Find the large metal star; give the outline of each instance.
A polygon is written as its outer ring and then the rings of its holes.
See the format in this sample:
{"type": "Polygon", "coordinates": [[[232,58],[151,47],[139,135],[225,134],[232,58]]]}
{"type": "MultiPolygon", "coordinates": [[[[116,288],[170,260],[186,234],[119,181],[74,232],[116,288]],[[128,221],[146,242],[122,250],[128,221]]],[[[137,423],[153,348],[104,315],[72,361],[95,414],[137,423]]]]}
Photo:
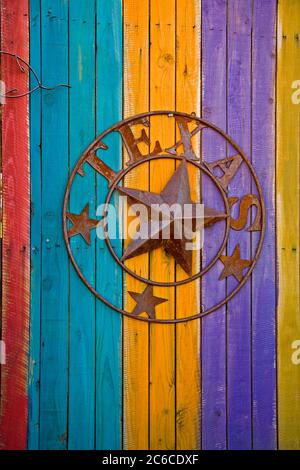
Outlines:
{"type": "MultiPolygon", "coordinates": [[[[191,199],[188,173],[186,161],[184,159],[170,179],[160,194],[156,193],[123,187],[117,187],[120,193],[127,196],[132,201],[136,203],[143,204],[148,210],[148,217],[146,221],[141,220],[140,233],[147,233],[147,237],[139,238],[134,238],[129,244],[123,255],[122,261],[150,251],[161,246],[164,248],[167,253],[173,256],[176,261],[184,270],[187,274],[191,274],[192,266],[192,251],[186,249],[187,243],[192,241],[186,235],[190,234],[183,227],[184,223],[189,219],[192,231],[194,231],[199,221],[199,215],[197,214],[196,205],[191,199]],[[163,219],[159,222],[153,220],[150,210],[155,205],[159,205],[163,219]],[[177,204],[181,209],[178,214],[172,213],[167,209],[161,209],[163,204],[170,206],[177,204]],[[186,214],[184,207],[187,203],[191,206],[190,214],[186,214]],[[182,237],[178,239],[178,226],[181,224],[182,237]],[[169,229],[169,235],[167,239],[162,236],[166,233],[166,229],[169,229]]],[[[200,218],[204,217],[203,225],[206,227],[227,218],[227,214],[219,212],[208,207],[204,207],[204,215],[200,218]]]]}

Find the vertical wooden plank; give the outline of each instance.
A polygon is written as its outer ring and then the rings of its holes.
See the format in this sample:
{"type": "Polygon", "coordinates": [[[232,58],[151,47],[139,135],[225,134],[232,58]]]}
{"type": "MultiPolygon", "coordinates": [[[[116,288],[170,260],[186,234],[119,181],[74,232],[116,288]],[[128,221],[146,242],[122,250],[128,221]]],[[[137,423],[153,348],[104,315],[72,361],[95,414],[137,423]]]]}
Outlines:
{"type": "MultiPolygon", "coordinates": [[[[100,302],[96,302],[96,309],[96,449],[119,449],[122,445],[121,421],[122,417],[122,392],[121,375],[122,371],[121,350],[121,335],[122,321],[120,315],[100,302]]],[[[97,24],[96,85],[96,130],[97,134],[122,119],[122,0],[113,0],[109,2],[105,0],[97,0],[97,13],[96,20],[97,24]]],[[[120,269],[115,263],[107,249],[104,240],[96,240],[96,287],[103,291],[105,285],[105,297],[118,306],[122,306],[122,274],[120,269]]],[[[105,141],[109,148],[106,152],[107,161],[115,169],[119,169],[122,164],[122,157],[120,137],[115,133],[105,141]]],[[[103,203],[107,193],[107,183],[97,174],[97,193],[96,204],[103,203]]],[[[117,253],[121,255],[121,242],[116,239],[114,247],[117,253]]]]}
{"type": "MultiPolygon", "coordinates": [[[[29,186],[29,154],[28,97],[8,100],[3,109],[2,120],[2,157],[3,179],[3,299],[2,322],[2,338],[6,347],[6,364],[1,367],[1,403],[0,448],[5,449],[25,449],[27,442],[27,385],[29,322],[29,281],[30,277],[29,268],[29,209],[30,205],[29,186]]],[[[18,54],[28,61],[29,56],[28,39],[29,26],[28,21],[28,0],[2,0],[1,5],[1,49],[13,52],[18,54]]],[[[7,85],[24,90],[28,89],[28,74],[21,72],[16,62],[9,56],[1,56],[1,78],[7,85]]]]}
{"type": "MultiPolygon", "coordinates": [[[[253,449],[276,449],[276,303],[275,280],[276,271],[275,260],[275,188],[274,184],[275,172],[275,74],[276,0],[258,0],[253,3],[252,75],[252,164],[262,184],[267,215],[266,220],[266,231],[263,251],[252,275],[252,360],[253,382],[252,392],[253,412],[253,449]]],[[[253,233],[252,237],[255,243],[258,234],[253,233]]]]}
{"type": "MultiPolygon", "coordinates": [[[[69,395],[68,418],[69,423],[68,442],[68,449],[94,449],[95,380],[95,296],[88,291],[72,267],[70,271],[70,352],[69,375],[69,395]]],[[[72,169],[81,154],[94,138],[95,132],[95,7],[94,2],[83,2],[79,0],[70,0],[69,7],[69,42],[70,46],[69,59],[70,81],[72,87],[70,91],[70,168],[72,169]]],[[[95,218],[95,178],[93,169],[86,165],[84,178],[78,176],[73,185],[70,201],[70,212],[80,213],[85,205],[89,203],[91,217],[95,218]]],[[[94,286],[95,280],[95,231],[92,235],[91,245],[89,249],[82,237],[73,237],[70,241],[72,249],[76,254],[76,259],[89,282],[94,286]]]]}
{"type": "MultiPolygon", "coordinates": [[[[148,324],[124,317],[123,336],[123,356],[124,364],[123,368],[124,394],[124,448],[129,449],[147,449],[149,444],[149,424],[148,420],[149,408],[149,375],[148,358],[149,328],[148,324]]],[[[124,14],[123,18],[124,30],[124,118],[147,111],[149,107],[149,0],[124,0],[124,14]]],[[[149,190],[149,165],[143,165],[132,171],[126,178],[126,185],[132,188],[136,187],[145,190],[149,190]]],[[[147,277],[149,269],[149,255],[145,254],[127,261],[127,266],[139,275],[147,277]]],[[[129,276],[125,275],[124,282],[127,291],[139,292],[143,290],[142,283],[129,276]]],[[[135,305],[133,300],[129,295],[125,295],[124,304],[126,310],[131,311],[135,305]]]]}
{"type": "MultiPolygon", "coordinates": [[[[198,449],[200,444],[200,346],[200,320],[176,325],[176,449],[198,449]]],[[[190,113],[194,112],[198,116],[200,111],[200,5],[196,0],[177,0],[176,7],[176,110],[190,113]]],[[[199,293],[201,282],[197,281],[190,284],[176,287],[176,317],[180,317],[185,312],[189,311],[194,313],[200,310],[199,293]]],[[[199,194],[199,171],[195,168],[189,168],[189,174],[192,200],[198,200],[199,194]]],[[[176,272],[176,280],[184,279],[186,275],[177,265],[176,272]]],[[[199,259],[194,259],[194,268],[195,272],[199,271],[199,259]]],[[[199,145],[199,139],[194,139],[194,145],[199,145]]]]}
{"type": "Polygon", "coordinates": [[[300,339],[299,292],[299,181],[299,164],[300,160],[299,149],[299,131],[300,105],[292,101],[293,90],[292,85],[295,80],[299,80],[300,66],[299,41],[300,21],[300,3],[295,0],[280,0],[278,4],[278,30],[277,43],[278,47],[277,86],[277,167],[276,171],[277,211],[277,245],[279,272],[278,327],[278,415],[279,449],[300,449],[300,429],[299,425],[300,417],[300,366],[292,362],[293,342],[300,339]]]}
{"type": "MultiPolygon", "coordinates": [[[[65,449],[67,442],[67,402],[68,380],[68,260],[61,229],[61,210],[64,190],[68,176],[68,90],[61,88],[50,91],[45,91],[42,95],[42,214],[43,221],[42,234],[42,269],[41,322],[41,370],[40,413],[40,449],[65,449]]],[[[50,85],[60,83],[68,83],[68,0],[46,0],[41,3],[42,29],[42,81],[50,85]]]]}
{"type": "MultiPolygon", "coordinates": [[[[247,449],[251,448],[251,347],[251,286],[249,281],[228,304],[227,311],[227,340],[228,348],[227,352],[228,376],[227,404],[228,414],[228,449],[247,449]]],[[[227,102],[228,134],[238,143],[250,160],[251,154],[251,53],[251,37],[252,15],[251,0],[229,0],[228,5],[228,69],[227,102]]],[[[232,179],[229,186],[229,195],[240,197],[250,192],[250,178],[247,169],[244,165],[239,171],[238,177],[232,179]]],[[[250,235],[242,240],[239,232],[232,232],[228,245],[229,253],[232,253],[236,245],[240,242],[242,258],[250,259],[250,235]]],[[[229,277],[227,283],[229,293],[233,289],[235,279],[229,277]]]]}
{"type": "MultiPolygon", "coordinates": [[[[39,449],[39,435],[40,423],[39,419],[40,409],[40,351],[41,345],[40,341],[41,303],[41,228],[42,220],[41,213],[42,209],[41,202],[41,172],[42,168],[41,151],[41,92],[36,92],[30,95],[30,152],[31,206],[31,273],[30,296],[30,347],[29,356],[28,411],[29,415],[28,420],[28,448],[34,450],[39,449]]],[[[40,77],[41,75],[41,46],[40,42],[41,28],[41,11],[40,0],[34,0],[30,2],[30,63],[40,77]]],[[[30,86],[32,88],[37,84],[35,78],[31,75],[30,86]]]]}
{"type": "MultiPolygon", "coordinates": [[[[226,327],[225,306],[202,319],[202,439],[202,449],[226,449],[226,327]]],[[[208,0],[202,0],[202,113],[203,117],[225,130],[226,126],[226,31],[227,14],[226,1],[208,0]]],[[[203,304],[222,300],[226,294],[224,286],[215,282],[221,272],[221,266],[216,266],[217,272],[207,273],[202,283],[202,300],[203,304]]],[[[203,159],[208,162],[217,155],[221,158],[226,155],[226,145],[212,136],[203,137],[203,159]]],[[[211,204],[216,203],[214,192],[208,195],[211,204]]]]}
{"type": "MultiPolygon", "coordinates": [[[[173,449],[175,444],[175,325],[153,324],[150,329],[150,449],[173,449]]],[[[164,2],[156,0],[150,0],[150,95],[150,110],[167,109],[175,109],[175,0],[164,2]]],[[[162,281],[173,281],[175,272],[174,260],[161,249],[153,251],[150,255],[150,277],[162,281]]],[[[163,161],[159,160],[150,163],[150,191],[160,192],[174,172],[175,166],[173,161],[163,161]]],[[[152,119],[150,126],[150,140],[159,140],[162,148],[166,148],[170,143],[174,142],[175,132],[174,123],[166,116],[161,119],[152,119]]],[[[157,315],[161,318],[174,318],[175,312],[175,288],[156,287],[153,294],[169,300],[157,306],[157,315]]]]}

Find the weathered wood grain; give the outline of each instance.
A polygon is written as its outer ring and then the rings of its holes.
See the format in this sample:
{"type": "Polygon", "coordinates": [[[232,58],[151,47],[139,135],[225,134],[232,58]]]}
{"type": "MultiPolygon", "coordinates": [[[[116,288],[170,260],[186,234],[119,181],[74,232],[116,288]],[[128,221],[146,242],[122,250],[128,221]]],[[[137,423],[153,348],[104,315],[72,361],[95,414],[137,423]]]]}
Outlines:
{"type": "MultiPolygon", "coordinates": [[[[200,320],[176,325],[176,449],[198,449],[200,445],[200,320]]],[[[195,0],[177,0],[176,7],[176,110],[189,113],[194,112],[198,117],[200,113],[200,19],[200,4],[195,0]]],[[[192,315],[200,310],[200,281],[198,280],[189,284],[176,287],[176,317],[179,318],[188,313],[192,315]]],[[[199,183],[200,177],[198,169],[188,166],[192,200],[198,201],[199,195],[199,183]]],[[[193,262],[194,273],[200,270],[200,254],[195,252],[193,262]]],[[[185,279],[186,275],[178,265],[176,271],[176,280],[185,279]]],[[[193,144],[197,154],[199,154],[200,148],[199,136],[194,136],[193,144]]]]}
{"type": "Polygon", "coordinates": [[[292,102],[292,94],[295,90],[291,87],[294,81],[299,80],[300,66],[299,41],[300,21],[300,3],[295,0],[278,1],[277,48],[277,155],[276,178],[277,225],[278,281],[278,429],[279,449],[300,449],[300,366],[292,362],[293,342],[300,339],[299,290],[299,234],[300,226],[299,213],[300,209],[299,202],[299,165],[300,161],[299,146],[300,105],[292,102]]]}
{"type": "MultiPolygon", "coordinates": [[[[68,430],[68,449],[93,449],[95,440],[95,327],[95,296],[86,288],[71,265],[70,269],[69,306],[70,304],[69,356],[68,430]]],[[[94,2],[83,2],[79,0],[69,0],[69,42],[71,46],[69,52],[70,88],[69,112],[70,125],[69,130],[70,170],[74,167],[81,154],[95,137],[95,7],[94,2]]],[[[69,211],[79,214],[88,202],[90,217],[95,218],[95,172],[89,165],[85,165],[85,176],[75,178],[71,192],[69,211]]],[[[69,239],[72,250],[75,254],[77,262],[89,282],[95,286],[95,230],[91,234],[91,247],[87,246],[86,242],[79,236],[69,239]]]]}
{"type": "MultiPolygon", "coordinates": [[[[150,330],[150,449],[174,449],[175,445],[175,326],[163,324],[158,325],[152,324],[150,330]]],[[[175,109],[175,0],[164,2],[157,0],[150,0],[150,40],[151,44],[150,53],[150,110],[167,109],[175,109]]],[[[162,281],[173,281],[175,272],[174,260],[161,249],[153,251],[150,255],[150,278],[162,281]]],[[[173,161],[163,161],[159,160],[150,163],[150,191],[160,192],[176,168],[173,161]]],[[[163,119],[152,119],[150,125],[150,139],[160,141],[163,149],[174,142],[175,132],[174,122],[169,120],[166,115],[163,119]]],[[[157,315],[161,318],[175,318],[175,288],[156,287],[153,294],[169,300],[156,307],[157,315]]]]}
{"type": "MultiPolygon", "coordinates": [[[[276,43],[275,31],[276,27],[276,0],[260,0],[253,3],[252,76],[252,164],[259,177],[262,185],[266,209],[266,231],[263,251],[252,275],[252,415],[253,449],[272,449],[276,448],[276,336],[276,282],[275,199],[275,65],[276,57],[275,53],[276,43]]],[[[258,234],[252,233],[253,242],[257,241],[258,234]]]]}
{"type": "MultiPolygon", "coordinates": [[[[30,123],[32,196],[31,243],[31,297],[28,448],[121,448],[132,449],[199,448],[201,439],[203,449],[245,448],[272,449],[276,447],[275,264],[274,142],[275,136],[275,40],[276,0],[201,0],[170,0],[124,0],[81,2],[77,0],[30,1],[30,59],[46,85],[70,81],[71,90],[38,91],[31,96],[31,119],[30,123]],[[198,114],[200,75],[202,82],[202,116],[230,133],[251,159],[263,187],[267,213],[266,237],[261,257],[250,280],[229,304],[200,321],[178,325],[149,325],[126,318],[123,322],[123,348],[121,316],[94,299],[69,266],[61,231],[61,201],[69,172],[92,137],[122,118],[122,93],[124,97],[124,117],[151,109],[175,109],[198,114]]],[[[296,0],[279,1],[278,19],[277,144],[277,168],[276,172],[279,285],[278,325],[278,426],[279,446],[284,449],[300,448],[299,415],[300,368],[291,361],[293,341],[300,338],[299,295],[299,106],[292,102],[292,83],[299,78],[299,6],[296,0]]],[[[20,448],[26,446],[26,354],[28,297],[28,250],[21,251],[28,241],[28,153],[27,99],[8,102],[4,109],[3,145],[4,175],[4,252],[3,337],[7,339],[8,361],[2,372],[2,399],[1,446],[7,448],[20,448]],[[16,294],[15,281],[26,280],[16,294]],[[26,231],[21,233],[19,224],[25,220],[26,231]],[[25,202],[16,208],[16,198],[25,202]],[[12,356],[18,366],[10,366],[12,356]]],[[[157,307],[160,316],[171,317],[189,309],[194,313],[197,303],[210,304],[225,297],[226,285],[216,281],[223,268],[218,263],[200,286],[161,289],[154,288],[155,295],[169,298],[169,302],[157,307]]],[[[122,305],[122,276],[102,241],[96,240],[94,255],[87,258],[84,242],[74,237],[71,242],[90,281],[117,305],[122,305]]],[[[22,12],[28,1],[3,0],[0,7],[10,14],[2,16],[2,41],[8,38],[4,32],[12,30],[18,54],[29,54],[24,25],[29,19],[22,12]],[[10,21],[17,10],[22,26],[10,21]]],[[[106,181],[87,167],[86,179],[73,187],[70,206],[76,213],[87,200],[93,210],[106,197],[106,181]]],[[[159,251],[127,262],[129,266],[143,275],[172,280],[183,275],[171,258],[159,251]]],[[[128,185],[159,191],[174,171],[174,161],[152,163],[139,168],[125,180],[128,185]]],[[[209,161],[226,155],[226,144],[207,134],[202,141],[203,159],[209,161]]],[[[151,120],[150,137],[168,145],[177,133],[167,118],[158,124],[151,120]]],[[[107,163],[117,170],[123,164],[120,138],[115,134],[108,139],[107,163]]],[[[249,179],[243,172],[230,186],[230,193],[239,196],[253,189],[249,179]]],[[[258,236],[255,232],[243,244],[243,255],[250,256],[258,236]]],[[[125,275],[126,290],[142,290],[142,285],[125,275]]],[[[219,205],[209,188],[205,188],[205,201],[219,205]]],[[[123,299],[125,308],[131,309],[135,303],[127,294],[123,299]]],[[[228,246],[230,253],[239,239],[238,231],[228,246]]],[[[196,174],[189,172],[196,197],[196,174]]],[[[115,250],[121,254],[121,243],[114,242],[115,250]]],[[[1,74],[11,72],[5,65],[1,74]]]]}
{"type": "MultiPolygon", "coordinates": [[[[201,354],[202,372],[202,449],[226,449],[226,327],[225,306],[203,319],[201,332],[202,344],[201,354]]],[[[226,1],[202,0],[202,114],[204,118],[212,122],[223,129],[226,129],[226,30],[227,11],[226,6],[226,1]]],[[[224,286],[216,281],[223,269],[218,265],[212,272],[207,274],[202,282],[202,304],[206,305],[223,299],[226,293],[224,286]]],[[[202,158],[206,161],[213,161],[216,154],[221,158],[226,156],[226,145],[212,136],[203,134],[203,151],[202,158]]],[[[207,199],[211,204],[218,203],[213,192],[206,189],[207,199]]]]}
{"type": "MultiPolygon", "coordinates": [[[[28,449],[39,449],[40,419],[39,421],[40,403],[40,359],[41,343],[40,339],[41,317],[41,230],[42,223],[41,186],[42,157],[41,146],[41,93],[37,92],[30,95],[30,114],[29,118],[30,130],[30,169],[31,191],[31,234],[30,239],[31,243],[30,302],[30,339],[29,362],[28,397],[28,449]]],[[[30,5],[30,63],[37,72],[41,77],[41,59],[40,46],[41,24],[41,11],[40,0],[31,0],[30,5]]],[[[34,77],[30,77],[30,87],[36,86],[36,81],[34,77]]]]}
{"type": "MultiPolygon", "coordinates": [[[[124,394],[124,448],[129,449],[147,449],[149,445],[149,324],[128,318],[124,318],[123,335],[123,359],[124,363],[123,372],[124,394]]],[[[124,15],[123,19],[124,29],[124,118],[147,111],[149,107],[149,0],[124,0],[124,15]]],[[[149,190],[149,164],[135,168],[125,179],[125,183],[128,187],[149,190]]],[[[127,266],[132,270],[142,276],[148,277],[149,269],[149,255],[145,254],[126,262],[127,266]]],[[[130,276],[124,275],[124,285],[127,291],[143,292],[144,285],[130,276]]],[[[131,297],[125,293],[124,298],[124,307],[130,311],[134,308],[135,303],[131,297]]],[[[140,144],[140,149],[144,145],[146,153],[148,150],[146,145],[140,144]]],[[[129,159],[125,153],[124,160],[129,159]]]]}
{"type": "MultiPolygon", "coordinates": [[[[6,354],[6,363],[1,366],[1,407],[0,430],[0,449],[25,449],[27,444],[27,392],[28,362],[27,358],[29,337],[29,281],[30,277],[29,266],[30,199],[29,190],[29,151],[28,96],[17,100],[10,99],[3,107],[2,122],[2,158],[3,180],[3,224],[2,267],[3,271],[2,284],[2,340],[5,344],[6,354]]],[[[1,49],[14,52],[28,60],[29,56],[28,39],[29,26],[28,11],[28,2],[24,0],[2,0],[1,5],[1,49]]],[[[7,87],[16,88],[24,91],[28,90],[28,73],[22,73],[17,64],[11,57],[1,56],[1,78],[7,87]]]]}
{"type": "MultiPolygon", "coordinates": [[[[252,411],[251,394],[251,285],[248,281],[243,287],[227,305],[227,403],[228,449],[251,449],[251,416],[252,411]]],[[[228,133],[244,151],[250,160],[251,156],[251,40],[252,6],[251,0],[232,0],[228,3],[227,58],[227,127],[228,133]]],[[[230,183],[228,190],[228,196],[241,197],[251,192],[251,179],[247,168],[244,164],[230,183]]],[[[251,259],[250,249],[251,245],[250,234],[243,236],[239,231],[232,231],[228,245],[228,254],[232,253],[236,245],[240,243],[242,259],[251,259]]],[[[232,276],[227,279],[228,293],[236,286],[236,281],[232,276]]]]}
{"type": "MultiPolygon", "coordinates": [[[[68,89],[59,88],[52,91],[43,91],[42,96],[42,112],[41,116],[42,134],[42,168],[41,177],[42,199],[42,263],[41,280],[42,284],[41,299],[41,364],[40,393],[40,449],[67,449],[67,403],[68,381],[68,332],[69,312],[68,293],[69,289],[68,260],[61,227],[61,210],[64,191],[68,176],[69,126],[68,99],[68,89]]],[[[41,42],[42,80],[48,84],[69,83],[68,65],[68,2],[59,0],[41,2],[41,42]]]]}
{"type": "MultiPolygon", "coordinates": [[[[96,449],[120,449],[122,445],[122,353],[121,345],[122,319],[118,313],[110,309],[99,301],[96,305],[96,413],[95,417],[96,429],[96,449]]],[[[113,0],[109,2],[105,0],[97,0],[97,44],[96,67],[96,133],[98,134],[113,124],[122,119],[122,5],[120,0],[113,0]]],[[[115,263],[107,249],[104,240],[96,239],[96,287],[109,300],[116,306],[122,306],[122,274],[120,269],[115,263]]],[[[109,137],[106,142],[109,147],[105,155],[110,165],[115,169],[121,168],[122,162],[122,154],[120,138],[115,134],[109,137]]],[[[107,192],[107,182],[98,174],[96,180],[96,204],[104,203],[107,192]]],[[[118,240],[114,240],[114,247],[117,254],[121,255],[122,243],[118,240]]]]}

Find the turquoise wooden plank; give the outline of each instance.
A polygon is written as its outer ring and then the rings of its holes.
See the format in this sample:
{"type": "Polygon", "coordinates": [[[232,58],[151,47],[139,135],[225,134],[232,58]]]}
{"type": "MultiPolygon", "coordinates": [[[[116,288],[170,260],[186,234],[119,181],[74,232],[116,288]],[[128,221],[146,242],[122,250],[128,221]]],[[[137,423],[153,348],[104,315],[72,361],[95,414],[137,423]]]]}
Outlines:
{"type": "MultiPolygon", "coordinates": [[[[109,309],[102,302],[97,302],[96,315],[96,449],[121,449],[121,414],[122,404],[121,381],[121,319],[119,314],[109,309]]],[[[96,108],[97,134],[122,118],[122,0],[113,0],[109,2],[102,0],[97,0],[97,81],[96,85],[97,101],[96,108]]],[[[110,300],[121,307],[122,301],[122,275],[120,270],[113,261],[103,241],[97,240],[96,256],[97,288],[110,300]]],[[[120,168],[122,161],[121,149],[119,137],[115,134],[105,141],[109,148],[105,153],[105,160],[114,168],[120,168]]],[[[101,177],[97,175],[97,204],[104,202],[107,191],[107,184],[101,177]]],[[[120,252],[121,246],[120,242],[116,242],[114,246],[117,252],[120,252]]]]}
{"type": "MultiPolygon", "coordinates": [[[[41,145],[41,92],[35,92],[30,97],[30,153],[31,175],[31,279],[30,302],[30,346],[29,355],[28,412],[28,448],[36,450],[39,446],[39,412],[40,390],[39,386],[40,382],[40,311],[41,273],[41,145]]],[[[36,71],[39,77],[41,73],[40,26],[40,0],[32,0],[30,3],[30,63],[36,71]]],[[[35,79],[31,74],[30,81],[30,87],[32,88],[37,85],[35,79]]]]}
{"type": "MultiPolygon", "coordinates": [[[[64,190],[68,176],[68,90],[64,88],[60,88],[42,93],[42,246],[41,346],[40,437],[40,449],[65,449],[67,441],[67,405],[68,369],[68,260],[62,234],[61,212],[64,190]]],[[[41,13],[42,23],[42,81],[50,85],[68,82],[68,0],[43,0],[41,13]]]]}
{"type": "MultiPolygon", "coordinates": [[[[68,449],[94,449],[95,380],[95,298],[82,282],[71,265],[70,274],[70,331],[69,398],[68,414],[69,418],[68,443],[68,449]]],[[[69,52],[70,88],[70,170],[74,167],[81,154],[95,137],[95,8],[94,1],[84,2],[80,0],[70,0],[69,9],[69,38],[70,48],[69,52]]],[[[95,179],[94,172],[89,165],[85,165],[85,177],[77,176],[72,187],[70,202],[70,211],[74,213],[80,213],[85,205],[89,202],[90,214],[94,218],[95,196],[95,179]]],[[[95,236],[93,236],[90,247],[86,243],[81,236],[71,238],[70,243],[77,262],[89,282],[95,285],[95,236]]]]}

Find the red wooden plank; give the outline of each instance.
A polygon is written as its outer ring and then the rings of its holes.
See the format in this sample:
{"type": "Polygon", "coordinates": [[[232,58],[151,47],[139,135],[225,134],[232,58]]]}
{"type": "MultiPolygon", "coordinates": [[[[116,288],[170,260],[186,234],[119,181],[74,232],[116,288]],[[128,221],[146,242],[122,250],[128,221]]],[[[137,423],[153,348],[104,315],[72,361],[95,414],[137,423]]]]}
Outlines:
{"type": "MultiPolygon", "coordinates": [[[[3,205],[3,300],[2,323],[2,339],[5,343],[6,349],[6,364],[2,366],[1,375],[1,398],[0,449],[26,449],[27,427],[27,356],[29,329],[29,227],[30,205],[29,180],[29,137],[28,114],[28,97],[14,99],[8,99],[3,107],[2,124],[3,205]]],[[[1,49],[15,53],[28,61],[29,48],[28,43],[28,0],[1,0],[1,49]]],[[[6,90],[14,88],[25,91],[28,87],[28,70],[22,72],[17,62],[10,57],[1,55],[1,78],[6,84],[6,90]]]]}

